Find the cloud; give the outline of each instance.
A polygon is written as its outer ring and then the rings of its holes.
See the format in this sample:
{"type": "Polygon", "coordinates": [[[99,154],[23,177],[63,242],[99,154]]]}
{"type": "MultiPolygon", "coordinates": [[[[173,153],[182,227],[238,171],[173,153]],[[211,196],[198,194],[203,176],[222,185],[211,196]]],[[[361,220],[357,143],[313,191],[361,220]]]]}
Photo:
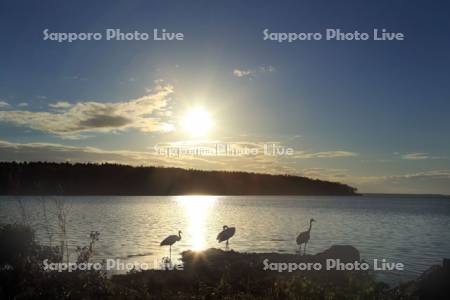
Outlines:
{"type": "Polygon", "coordinates": [[[386,176],[383,180],[388,180],[392,179],[393,180],[410,179],[431,178],[435,178],[450,179],[450,170],[432,170],[428,171],[425,171],[419,172],[400,175],[386,176]]]}
{"type": "Polygon", "coordinates": [[[345,151],[332,151],[312,152],[308,152],[300,151],[295,154],[295,158],[301,158],[305,159],[316,158],[334,158],[353,157],[358,156],[358,154],[353,152],[345,151]]]}
{"type": "Polygon", "coordinates": [[[426,153],[411,153],[403,155],[402,154],[402,159],[409,160],[424,160],[429,158],[428,154],[426,153]]]}
{"type": "Polygon", "coordinates": [[[401,156],[402,159],[407,160],[419,160],[436,159],[447,159],[444,157],[431,156],[427,153],[409,153],[401,156]]]}
{"type": "MultiPolygon", "coordinates": [[[[105,150],[95,147],[71,146],[53,143],[14,143],[0,140],[0,156],[2,161],[42,161],[65,162],[93,162],[100,163],[104,162],[117,163],[132,165],[146,165],[170,167],[178,167],[209,170],[217,170],[240,171],[279,174],[298,174],[296,169],[284,163],[282,157],[264,155],[261,151],[256,155],[221,155],[213,156],[195,154],[175,155],[168,155],[167,153],[159,151],[153,147],[149,147],[147,151],[119,150],[105,150]]],[[[177,147],[185,149],[194,148],[196,145],[183,142],[159,144],[159,148],[170,147],[177,147]]],[[[235,147],[242,147],[252,145],[252,143],[246,142],[236,142],[235,147]]],[[[213,148],[215,144],[209,142],[202,144],[203,146],[213,148]]]]}
{"type": "Polygon", "coordinates": [[[404,181],[422,179],[450,179],[450,170],[430,170],[424,171],[419,172],[402,174],[392,175],[369,176],[365,176],[355,177],[356,180],[360,183],[388,182],[393,183],[404,181]]]}
{"type": "Polygon", "coordinates": [[[301,170],[301,174],[307,177],[313,178],[317,178],[322,179],[334,181],[339,181],[348,176],[348,172],[350,172],[346,169],[342,169],[316,168],[308,168],[301,170]]]}
{"type": "Polygon", "coordinates": [[[259,67],[259,71],[262,73],[269,73],[274,72],[276,71],[275,67],[274,67],[270,65],[266,66],[263,66],[259,67]]]}
{"type": "MultiPolygon", "coordinates": [[[[122,150],[103,150],[95,147],[71,146],[53,143],[14,143],[0,140],[0,156],[2,161],[41,161],[64,162],[94,162],[98,163],[105,162],[126,164],[135,165],[167,165],[168,161],[165,157],[158,156],[151,152],[122,150]]],[[[182,166],[183,162],[172,161],[171,166],[182,166]]]]}
{"type": "Polygon", "coordinates": [[[274,67],[269,65],[270,66],[261,66],[257,68],[253,69],[234,69],[233,71],[233,75],[237,77],[244,77],[253,78],[260,74],[266,73],[270,73],[275,72],[275,68],[274,67]]]}
{"type": "Polygon", "coordinates": [[[0,121],[27,127],[40,131],[57,135],[63,138],[78,138],[83,137],[83,134],[91,132],[112,132],[120,130],[135,129],[144,132],[152,132],[165,131],[170,128],[169,124],[162,119],[160,112],[168,109],[171,94],[173,93],[173,87],[169,85],[161,85],[159,82],[151,94],[132,100],[120,102],[96,102],[92,101],[80,102],[72,105],[66,102],[59,102],[50,105],[51,108],[64,109],[62,110],[39,112],[29,111],[0,111],[0,121]]]}
{"type": "MultiPolygon", "coordinates": [[[[278,141],[262,142],[261,143],[250,141],[235,141],[230,140],[226,141],[219,141],[187,142],[183,141],[177,142],[158,144],[157,147],[171,149],[180,149],[186,152],[195,152],[195,150],[203,150],[206,152],[217,152],[221,151],[218,156],[229,156],[230,154],[234,156],[238,154],[241,156],[254,156],[255,151],[256,153],[268,156],[264,151],[271,152],[275,146],[284,149],[291,148],[278,141]]],[[[284,155],[287,157],[298,159],[327,158],[331,158],[354,157],[359,155],[357,153],[346,151],[331,151],[313,152],[299,151],[292,148],[294,155],[284,155]]]]}
{"type": "Polygon", "coordinates": [[[51,104],[49,104],[49,107],[56,109],[67,109],[73,106],[73,105],[66,101],[58,101],[58,102],[51,104]]]}
{"type": "Polygon", "coordinates": [[[117,163],[131,165],[140,165],[170,167],[180,167],[190,169],[219,170],[240,171],[271,173],[281,173],[286,174],[289,170],[284,166],[278,164],[273,157],[220,157],[190,156],[176,157],[159,154],[152,149],[145,151],[119,150],[105,150],[94,147],[73,146],[51,143],[13,143],[0,140],[0,156],[2,161],[36,161],[98,163],[117,163]]]}
{"type": "Polygon", "coordinates": [[[382,193],[400,193],[423,194],[445,194],[450,195],[450,170],[429,170],[402,174],[386,175],[378,175],[374,176],[349,174],[341,178],[337,178],[332,176],[328,177],[324,177],[330,180],[343,181],[348,184],[358,187],[359,191],[363,192],[382,193]]]}
{"type": "Polygon", "coordinates": [[[28,105],[28,103],[26,102],[20,102],[22,103],[18,103],[17,106],[20,107],[27,107],[28,105]]]}
{"type": "Polygon", "coordinates": [[[333,151],[311,152],[298,151],[294,150],[294,155],[281,154],[275,155],[269,150],[275,146],[284,149],[289,148],[280,141],[261,142],[249,141],[237,141],[230,138],[226,138],[223,140],[196,142],[187,142],[183,141],[163,143],[158,144],[153,148],[157,152],[171,156],[176,159],[195,160],[196,166],[206,169],[213,167],[223,170],[233,170],[277,174],[282,174],[299,175],[327,180],[340,181],[348,178],[347,174],[347,170],[339,169],[328,169],[320,168],[300,169],[299,165],[300,159],[306,159],[313,158],[322,159],[357,156],[358,154],[346,151],[333,151]]]}
{"type": "Polygon", "coordinates": [[[233,75],[237,77],[244,77],[249,75],[253,73],[252,72],[251,70],[246,70],[234,69],[233,71],[233,75]]]}
{"type": "Polygon", "coordinates": [[[4,101],[0,101],[0,110],[2,108],[6,108],[10,107],[10,104],[4,101]]]}

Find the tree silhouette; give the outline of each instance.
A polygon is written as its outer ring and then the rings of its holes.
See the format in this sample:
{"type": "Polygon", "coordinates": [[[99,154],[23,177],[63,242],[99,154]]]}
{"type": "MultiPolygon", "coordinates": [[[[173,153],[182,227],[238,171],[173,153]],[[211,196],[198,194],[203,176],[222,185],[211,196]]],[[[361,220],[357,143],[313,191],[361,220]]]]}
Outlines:
{"type": "Polygon", "coordinates": [[[356,189],[352,187],[341,183],[325,181],[298,176],[261,174],[241,172],[191,170],[176,168],[150,167],[137,167],[115,164],[96,164],[36,162],[0,162],[0,195],[173,195],[196,194],[231,195],[356,195],[356,189]]]}

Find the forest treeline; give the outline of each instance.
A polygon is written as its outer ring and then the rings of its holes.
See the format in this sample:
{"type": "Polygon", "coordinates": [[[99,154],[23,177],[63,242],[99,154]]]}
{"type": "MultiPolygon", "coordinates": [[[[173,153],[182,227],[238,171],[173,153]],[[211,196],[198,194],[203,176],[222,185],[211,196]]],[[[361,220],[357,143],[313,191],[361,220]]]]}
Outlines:
{"type": "Polygon", "coordinates": [[[307,178],[298,176],[258,174],[254,173],[221,171],[209,171],[175,168],[152,167],[142,166],[137,167],[125,165],[112,164],[31,162],[0,162],[0,195],[175,195],[198,194],[221,195],[355,195],[357,189],[344,184],[307,178]]]}

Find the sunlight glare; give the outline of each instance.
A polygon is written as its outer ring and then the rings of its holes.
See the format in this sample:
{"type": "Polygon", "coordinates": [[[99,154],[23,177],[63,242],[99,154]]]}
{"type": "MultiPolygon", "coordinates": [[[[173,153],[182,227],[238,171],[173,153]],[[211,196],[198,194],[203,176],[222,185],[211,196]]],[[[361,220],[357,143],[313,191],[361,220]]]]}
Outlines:
{"type": "Polygon", "coordinates": [[[186,214],[189,226],[188,231],[188,236],[191,238],[190,243],[193,251],[197,251],[204,250],[206,246],[206,221],[210,210],[214,204],[217,200],[217,197],[213,196],[181,196],[176,198],[177,203],[182,206],[186,214]]]}

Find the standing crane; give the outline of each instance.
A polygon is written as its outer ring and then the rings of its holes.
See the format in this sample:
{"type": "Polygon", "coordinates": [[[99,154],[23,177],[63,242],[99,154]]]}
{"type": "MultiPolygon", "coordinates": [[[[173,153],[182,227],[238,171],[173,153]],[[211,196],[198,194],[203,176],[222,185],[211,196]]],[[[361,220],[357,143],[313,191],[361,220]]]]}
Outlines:
{"type": "Polygon", "coordinates": [[[235,227],[228,227],[226,224],[225,226],[224,224],[223,229],[217,236],[217,238],[216,238],[219,243],[223,241],[226,241],[226,248],[228,248],[229,243],[229,239],[234,235],[236,230],[235,227]]]}
{"type": "Polygon", "coordinates": [[[312,217],[310,220],[309,230],[302,232],[297,236],[296,241],[297,245],[299,245],[300,249],[300,254],[301,252],[301,245],[304,244],[304,250],[303,255],[305,255],[306,251],[306,247],[308,242],[310,239],[310,234],[312,226],[312,222],[316,222],[315,221],[312,217]]]}
{"type": "Polygon", "coordinates": [[[170,252],[169,257],[170,261],[171,259],[171,246],[176,243],[176,242],[181,240],[181,235],[182,231],[180,229],[178,232],[178,235],[170,235],[167,237],[162,241],[161,240],[160,246],[165,246],[169,245],[170,252]]]}

